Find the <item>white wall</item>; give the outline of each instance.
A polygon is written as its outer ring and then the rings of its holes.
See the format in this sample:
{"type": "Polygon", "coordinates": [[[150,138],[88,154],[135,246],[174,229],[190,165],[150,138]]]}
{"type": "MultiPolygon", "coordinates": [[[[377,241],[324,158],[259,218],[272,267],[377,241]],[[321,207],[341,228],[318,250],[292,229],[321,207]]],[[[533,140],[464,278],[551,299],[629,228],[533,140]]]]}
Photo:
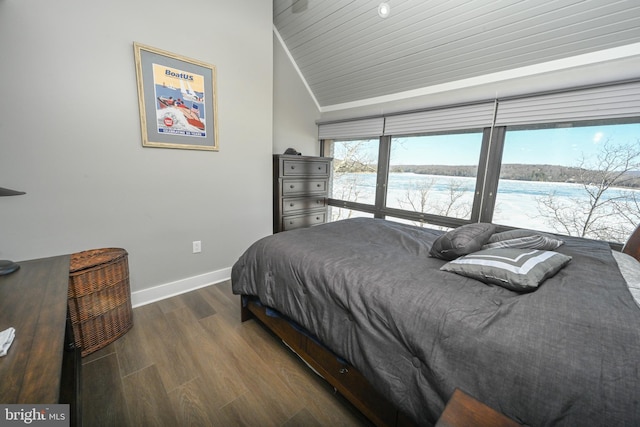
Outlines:
{"type": "Polygon", "coordinates": [[[0,198],[0,259],[24,260],[102,247],[124,247],[129,253],[132,291],[137,292],[168,283],[170,291],[178,291],[187,282],[191,286],[228,275],[230,266],[250,243],[271,232],[271,180],[272,128],[273,78],[272,4],[261,0],[226,1],[218,0],[150,0],[97,2],[86,0],[0,0],[0,186],[27,191],[25,196],[0,198]],[[133,49],[135,41],[212,64],[217,67],[219,152],[150,148],[142,148],[133,49]],[[202,254],[191,254],[193,240],[202,240],[202,254]]]}
{"type": "Polygon", "coordinates": [[[274,34],[273,40],[274,52],[274,79],[273,114],[274,118],[273,139],[273,146],[274,154],[281,154],[289,147],[294,148],[305,155],[319,156],[319,147],[317,126],[315,122],[320,118],[320,112],[317,106],[296,70],[277,36],[274,34]]]}

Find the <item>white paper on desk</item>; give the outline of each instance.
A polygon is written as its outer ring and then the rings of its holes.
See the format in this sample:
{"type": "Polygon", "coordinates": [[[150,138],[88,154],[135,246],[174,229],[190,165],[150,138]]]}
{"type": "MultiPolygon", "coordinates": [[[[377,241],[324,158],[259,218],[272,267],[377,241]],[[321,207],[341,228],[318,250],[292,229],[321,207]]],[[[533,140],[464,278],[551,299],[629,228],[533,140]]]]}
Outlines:
{"type": "Polygon", "coordinates": [[[15,328],[11,327],[1,332],[0,333],[0,358],[6,355],[14,339],[15,335],[15,328]]]}

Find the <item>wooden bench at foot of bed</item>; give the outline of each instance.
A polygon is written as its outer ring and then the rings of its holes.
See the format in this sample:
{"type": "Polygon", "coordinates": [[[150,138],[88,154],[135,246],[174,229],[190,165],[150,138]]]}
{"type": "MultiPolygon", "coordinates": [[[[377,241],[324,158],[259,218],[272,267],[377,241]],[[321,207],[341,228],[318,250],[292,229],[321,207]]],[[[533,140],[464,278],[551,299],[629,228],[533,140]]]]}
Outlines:
{"type": "Polygon", "coordinates": [[[500,413],[487,406],[457,388],[448,402],[435,427],[517,427],[521,425],[500,413]]]}
{"type": "Polygon", "coordinates": [[[399,411],[386,399],[376,391],[364,377],[352,366],[341,363],[336,355],[292,327],[290,323],[282,318],[267,316],[265,307],[249,302],[247,306],[243,306],[241,310],[241,320],[245,321],[255,317],[273,332],[306,363],[330,384],[378,427],[416,427],[409,417],[399,411]]]}

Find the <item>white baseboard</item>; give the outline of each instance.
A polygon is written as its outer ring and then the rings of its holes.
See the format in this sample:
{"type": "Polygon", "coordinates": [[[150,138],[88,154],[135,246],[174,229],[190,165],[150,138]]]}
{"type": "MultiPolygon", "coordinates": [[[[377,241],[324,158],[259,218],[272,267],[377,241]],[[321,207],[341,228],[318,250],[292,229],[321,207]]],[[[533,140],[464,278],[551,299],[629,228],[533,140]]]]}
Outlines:
{"type": "Polygon", "coordinates": [[[132,305],[134,308],[194,290],[230,279],[231,273],[231,267],[183,279],[173,282],[156,286],[138,291],[132,292],[132,305]]]}

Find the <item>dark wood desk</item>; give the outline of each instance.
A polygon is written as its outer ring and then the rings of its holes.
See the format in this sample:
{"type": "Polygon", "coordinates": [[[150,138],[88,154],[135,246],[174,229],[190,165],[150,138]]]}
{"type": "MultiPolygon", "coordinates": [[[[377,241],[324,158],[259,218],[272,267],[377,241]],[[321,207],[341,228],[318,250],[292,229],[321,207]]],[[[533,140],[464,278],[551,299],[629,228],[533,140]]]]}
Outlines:
{"type": "Polygon", "coordinates": [[[65,351],[65,334],[67,330],[67,301],[70,255],[62,255],[53,257],[19,262],[21,268],[13,273],[0,277],[0,331],[14,326],[16,332],[14,341],[5,357],[0,358],[0,403],[24,403],[33,404],[68,403],[72,405],[70,418],[75,419],[73,413],[77,411],[79,401],[69,401],[78,396],[80,363],[77,351],[65,351]],[[75,392],[68,392],[69,384],[75,388],[75,392]]]}

